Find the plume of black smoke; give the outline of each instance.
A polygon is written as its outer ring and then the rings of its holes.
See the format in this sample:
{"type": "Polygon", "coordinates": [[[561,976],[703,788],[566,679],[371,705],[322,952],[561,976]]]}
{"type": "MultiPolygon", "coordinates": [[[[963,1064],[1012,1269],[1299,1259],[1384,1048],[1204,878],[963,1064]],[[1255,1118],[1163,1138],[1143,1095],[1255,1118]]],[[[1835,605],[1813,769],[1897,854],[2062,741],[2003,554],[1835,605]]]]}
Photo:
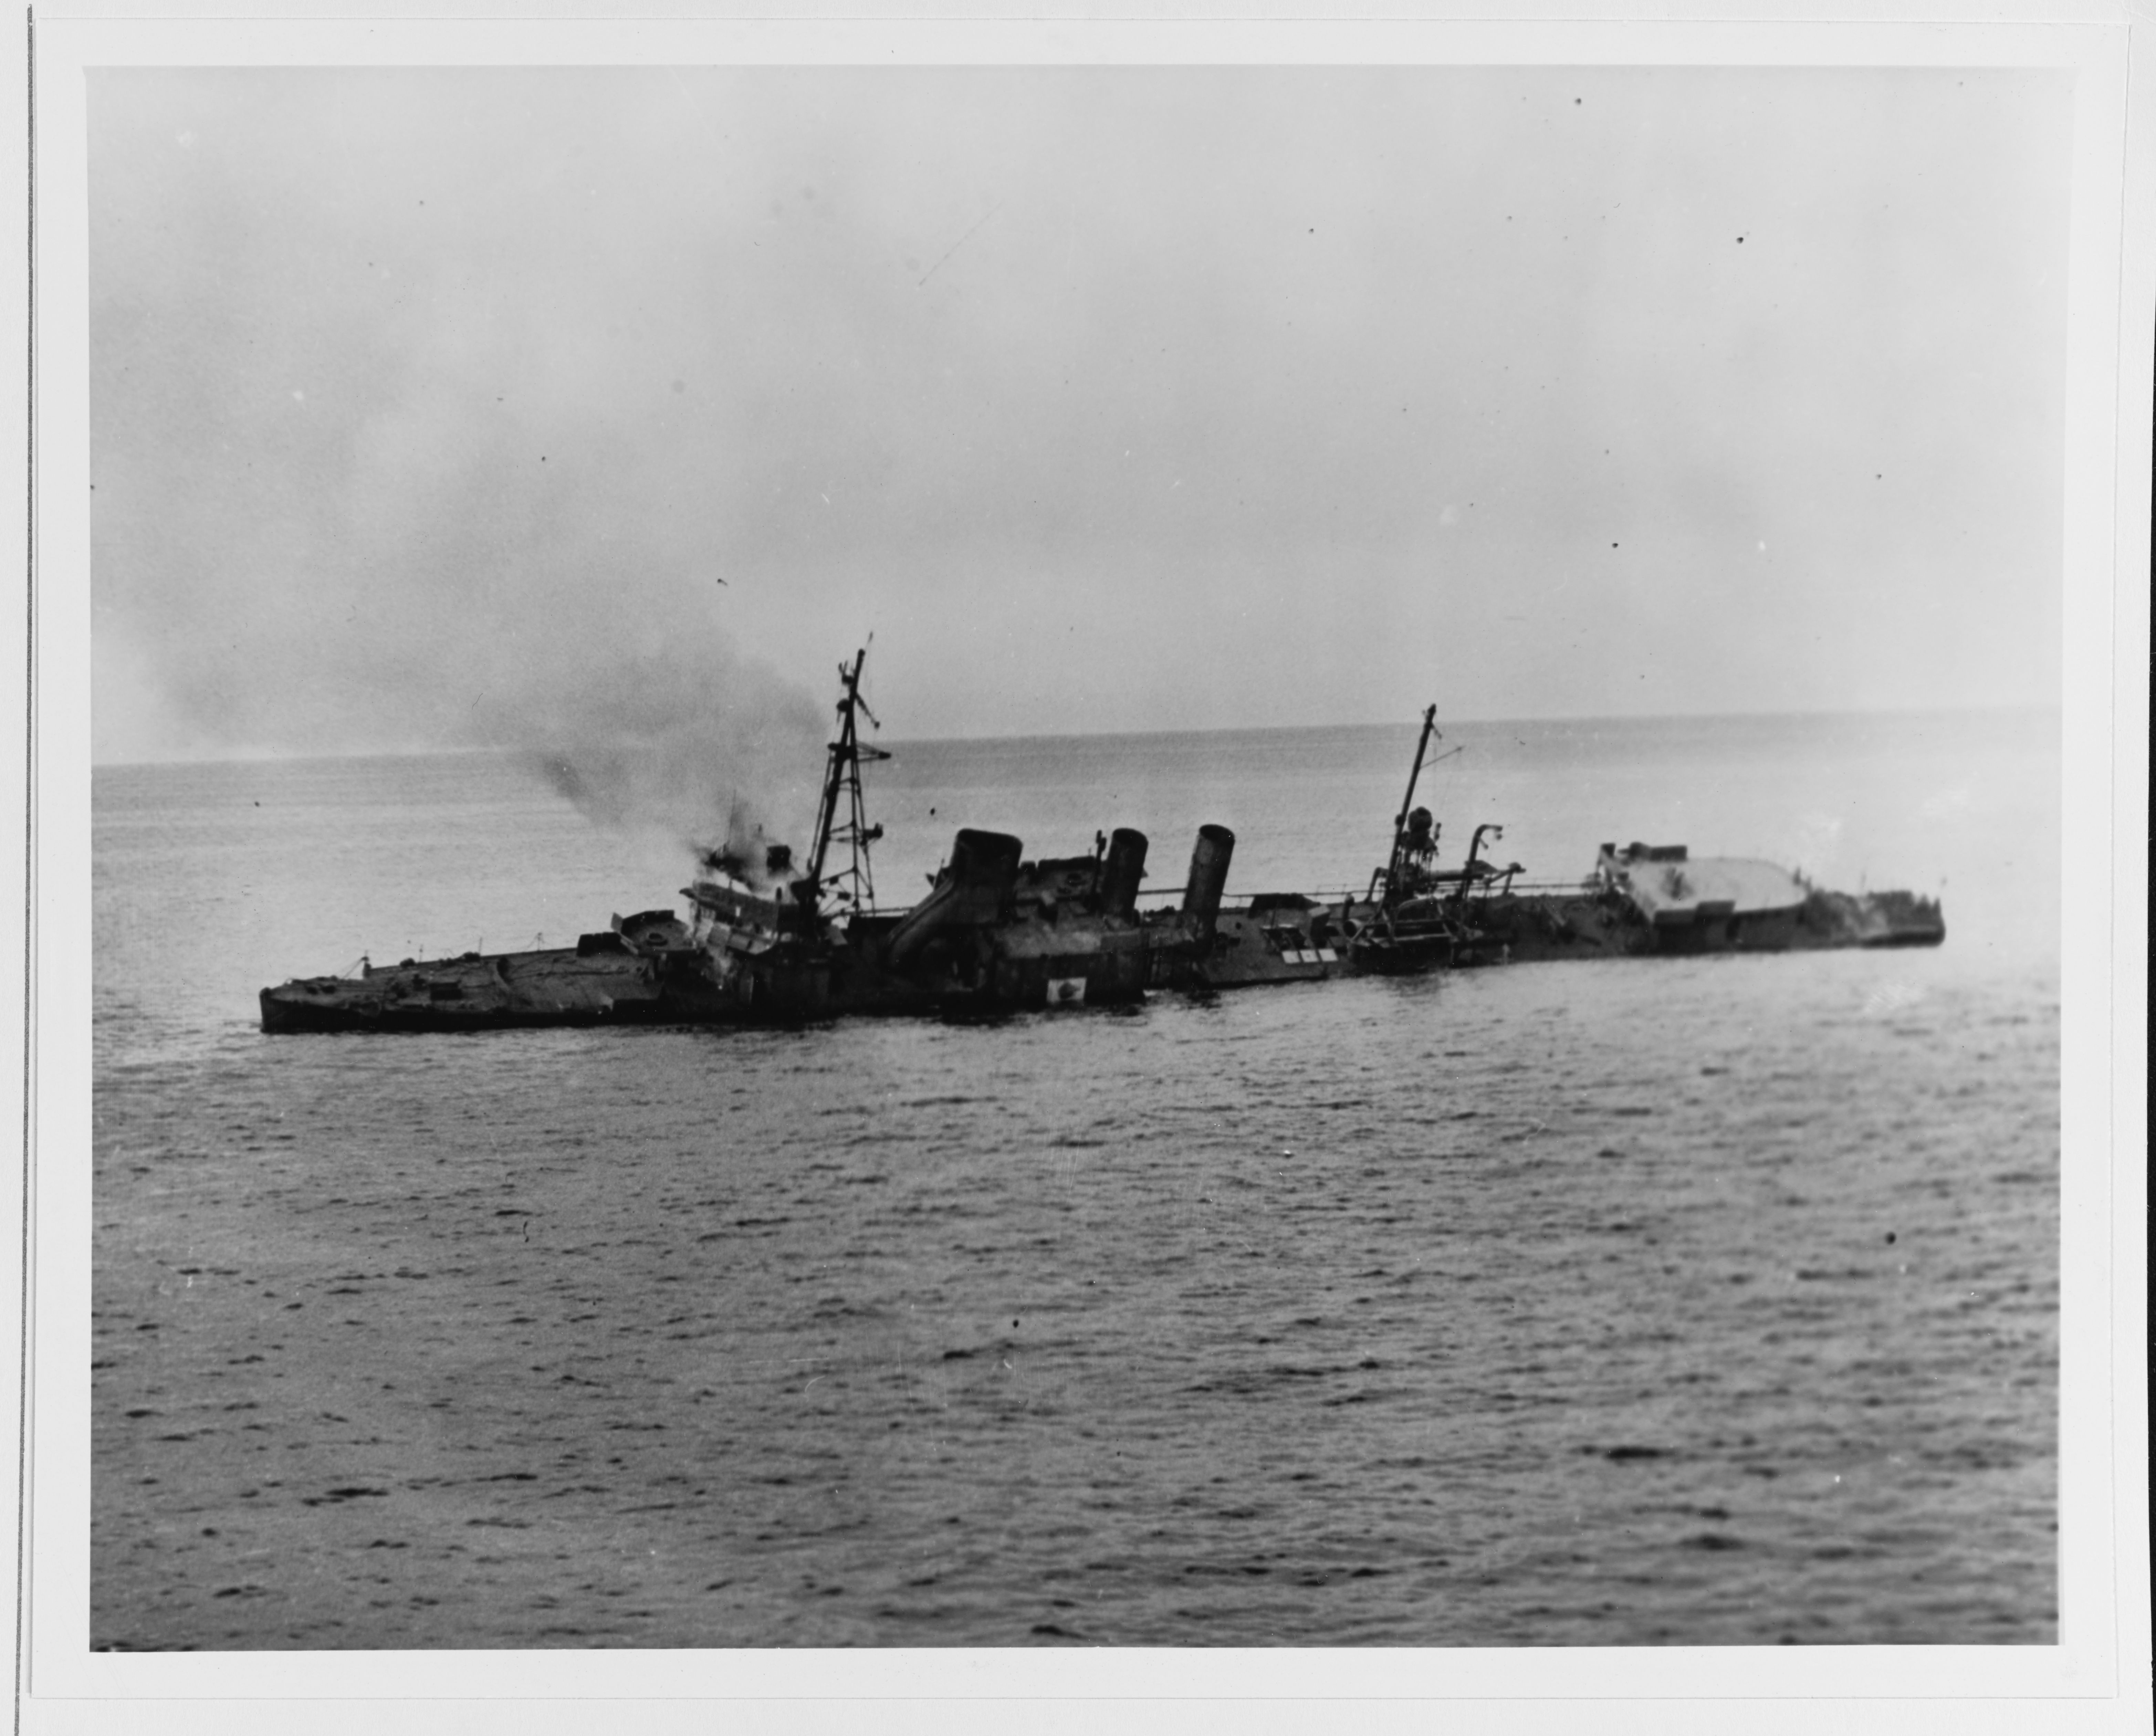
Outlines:
{"type": "MultiPolygon", "coordinates": [[[[570,243],[552,172],[534,173],[515,126],[472,126],[458,81],[208,75],[99,81],[93,412],[100,467],[92,522],[99,726],[121,755],[397,752],[480,746],[515,752],[596,821],[685,842],[725,838],[737,803],[774,835],[807,829],[827,716],[817,697],[737,649],[739,592],[714,584],[718,567],[779,582],[788,569],[742,501],[769,496],[751,460],[783,462],[788,441],[742,437],[764,367],[793,365],[729,341],[758,321],[714,318],[709,285],[739,263],[737,213],[678,213],[621,134],[624,109],[598,110],[554,82],[544,129],[568,128],[551,158],[629,150],[611,244],[570,243]],[[142,236],[150,211],[169,218],[166,244],[213,268],[172,270],[142,236]],[[184,403],[189,433],[176,440],[164,419],[184,403]]],[[[485,105],[522,102],[484,80],[470,94],[485,105]]]]}
{"type": "Polygon", "coordinates": [[[485,741],[517,752],[532,768],[596,824],[664,835],[704,861],[723,855],[745,881],[764,882],[768,848],[806,830],[822,765],[823,711],[808,692],[759,662],[742,658],[714,633],[696,645],[626,655],[555,657],[547,673],[482,697],[475,716],[485,741]]]}

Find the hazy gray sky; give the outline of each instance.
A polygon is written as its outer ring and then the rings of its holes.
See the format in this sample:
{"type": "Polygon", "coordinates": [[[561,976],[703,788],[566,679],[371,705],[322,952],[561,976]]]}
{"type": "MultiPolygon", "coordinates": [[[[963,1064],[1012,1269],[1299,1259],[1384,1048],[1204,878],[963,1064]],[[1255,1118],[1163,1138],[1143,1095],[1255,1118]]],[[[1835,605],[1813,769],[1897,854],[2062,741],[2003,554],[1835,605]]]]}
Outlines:
{"type": "Polygon", "coordinates": [[[2069,87],[2049,74],[1942,70],[1054,69],[95,71],[90,82],[94,635],[97,756],[497,743],[814,756],[836,662],[875,630],[871,691],[902,737],[1406,720],[1434,698],[1446,718],[2046,702],[2057,699],[2069,87]]]}

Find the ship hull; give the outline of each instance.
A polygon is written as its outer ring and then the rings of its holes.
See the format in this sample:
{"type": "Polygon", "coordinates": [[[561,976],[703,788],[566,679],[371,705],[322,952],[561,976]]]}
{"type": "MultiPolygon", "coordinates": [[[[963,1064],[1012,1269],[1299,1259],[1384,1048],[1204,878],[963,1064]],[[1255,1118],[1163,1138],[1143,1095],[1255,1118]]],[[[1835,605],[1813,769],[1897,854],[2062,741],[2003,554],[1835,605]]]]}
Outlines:
{"type": "Polygon", "coordinates": [[[633,954],[559,949],[367,968],[355,977],[302,978],[259,991],[261,1029],[271,1034],[335,1031],[441,1032],[660,1022],[675,1017],[650,962],[633,954]]]}
{"type": "Polygon", "coordinates": [[[1261,896],[1262,915],[1235,907],[1220,912],[1218,942],[1195,968],[1195,979],[1215,989],[1267,985],[1353,974],[1406,975],[1439,970],[1541,962],[1708,956],[1938,946],[1946,935],[1937,907],[1892,894],[1860,896],[1820,891],[1779,908],[1649,915],[1619,891],[1583,888],[1573,891],[1508,893],[1471,897],[1456,907],[1454,933],[1415,932],[1411,924],[1386,936],[1376,907],[1356,900],[1328,907],[1296,894],[1261,896]]]}
{"type": "Polygon", "coordinates": [[[553,953],[469,956],[437,963],[367,968],[357,977],[296,979],[259,993],[261,1030],[273,1035],[336,1032],[431,1033],[631,1025],[794,1026],[845,1016],[976,1018],[1015,1012],[1120,1005],[1138,1001],[1180,936],[1151,937],[1134,922],[1111,925],[1067,921],[1055,927],[1025,922],[990,931],[956,958],[935,953],[914,969],[891,968],[877,934],[779,943],[742,958],[717,956],[693,946],[649,954],[553,953]]]}
{"type": "Polygon", "coordinates": [[[454,1014],[428,1008],[389,1008],[295,999],[278,989],[264,989],[259,994],[261,1030],[272,1035],[367,1031],[412,1034],[439,1034],[469,1031],[686,1022],[669,1009],[654,1008],[649,1011],[627,1008],[499,1009],[454,1014]]]}

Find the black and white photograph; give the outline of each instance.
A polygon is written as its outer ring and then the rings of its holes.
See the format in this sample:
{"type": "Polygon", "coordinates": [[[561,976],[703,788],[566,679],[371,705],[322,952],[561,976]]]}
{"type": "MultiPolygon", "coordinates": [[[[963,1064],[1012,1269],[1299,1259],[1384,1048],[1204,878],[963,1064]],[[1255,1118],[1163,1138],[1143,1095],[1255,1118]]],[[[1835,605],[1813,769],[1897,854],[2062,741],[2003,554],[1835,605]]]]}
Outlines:
{"type": "Polygon", "coordinates": [[[81,70],[82,512],[83,932],[37,968],[75,973],[86,1060],[80,1151],[80,1606],[89,1655],[706,1653],[1190,1651],[1541,1657],[1795,1646],[2051,1657],[2069,1637],[2062,1537],[2073,1167],[2107,1187],[2110,1133],[2066,1137],[2072,904],[2115,896],[2069,845],[2076,614],[2113,605],[2072,577],[2074,316],[2090,70],[2030,57],[1017,55],[662,55],[89,59],[81,70]]]}

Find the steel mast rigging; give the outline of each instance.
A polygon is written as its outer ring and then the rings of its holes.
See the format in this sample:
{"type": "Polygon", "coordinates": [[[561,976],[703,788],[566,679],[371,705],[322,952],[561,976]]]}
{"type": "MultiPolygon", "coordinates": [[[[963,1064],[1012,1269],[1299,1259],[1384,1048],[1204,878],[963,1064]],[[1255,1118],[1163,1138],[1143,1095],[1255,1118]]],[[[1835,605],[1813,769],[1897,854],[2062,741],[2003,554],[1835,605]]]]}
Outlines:
{"type": "Polygon", "coordinates": [[[860,912],[872,907],[875,899],[870,846],[884,835],[882,827],[867,822],[860,773],[861,762],[888,760],[890,753],[859,742],[857,716],[866,716],[872,728],[881,727],[858,691],[868,647],[863,646],[850,665],[840,663],[841,695],[837,705],[838,732],[829,747],[814,840],[805,876],[793,885],[794,896],[805,910],[819,910],[826,889],[845,886],[834,895],[835,901],[860,912]],[[850,865],[826,875],[825,865],[833,843],[845,843],[850,851],[850,865]]]}

